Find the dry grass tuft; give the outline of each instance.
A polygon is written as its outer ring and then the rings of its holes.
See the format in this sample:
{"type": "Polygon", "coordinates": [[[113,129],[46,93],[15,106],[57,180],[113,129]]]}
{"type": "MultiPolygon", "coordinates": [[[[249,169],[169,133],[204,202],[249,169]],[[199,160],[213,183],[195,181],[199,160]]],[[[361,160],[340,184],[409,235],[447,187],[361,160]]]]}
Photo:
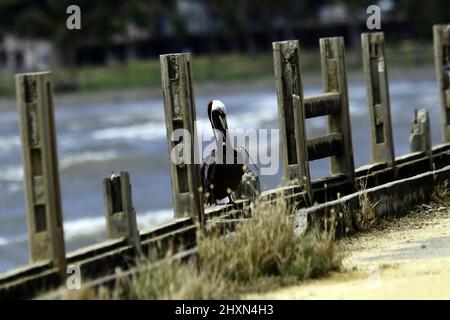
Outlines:
{"type": "Polygon", "coordinates": [[[444,182],[436,186],[432,195],[432,201],[437,203],[440,204],[448,204],[450,196],[450,192],[448,182],[448,180],[445,180],[444,182]]]}
{"type": "MultiPolygon", "coordinates": [[[[368,197],[367,193],[363,192],[359,196],[359,209],[354,216],[354,221],[357,228],[360,231],[369,229],[377,222],[377,218],[376,214],[375,209],[379,202],[373,203],[368,197]]],[[[362,181],[361,181],[359,190],[362,191],[366,190],[366,184],[362,181]]]]}
{"type": "Polygon", "coordinates": [[[215,237],[206,241],[201,241],[199,247],[202,268],[228,281],[239,285],[251,283],[265,277],[290,277],[301,280],[322,275],[335,267],[336,263],[333,248],[333,235],[329,232],[319,232],[314,229],[304,236],[300,236],[295,233],[286,205],[282,200],[275,205],[271,204],[258,204],[250,221],[239,224],[233,236],[226,239],[215,237]]]}
{"type": "Polygon", "coordinates": [[[221,279],[213,277],[211,274],[199,271],[196,264],[192,262],[184,264],[178,261],[174,261],[167,258],[159,266],[151,268],[137,274],[130,280],[124,280],[117,285],[112,298],[117,299],[200,299],[218,299],[224,297],[225,288],[226,284],[221,279]]]}

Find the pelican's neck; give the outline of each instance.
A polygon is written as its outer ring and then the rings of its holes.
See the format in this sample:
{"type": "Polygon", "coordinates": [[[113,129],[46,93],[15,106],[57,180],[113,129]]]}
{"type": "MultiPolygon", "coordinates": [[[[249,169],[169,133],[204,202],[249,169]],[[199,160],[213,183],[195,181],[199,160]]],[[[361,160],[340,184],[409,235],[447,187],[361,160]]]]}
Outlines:
{"type": "Polygon", "coordinates": [[[215,129],[215,133],[214,136],[217,148],[221,148],[229,150],[233,149],[227,130],[223,130],[215,129]]]}

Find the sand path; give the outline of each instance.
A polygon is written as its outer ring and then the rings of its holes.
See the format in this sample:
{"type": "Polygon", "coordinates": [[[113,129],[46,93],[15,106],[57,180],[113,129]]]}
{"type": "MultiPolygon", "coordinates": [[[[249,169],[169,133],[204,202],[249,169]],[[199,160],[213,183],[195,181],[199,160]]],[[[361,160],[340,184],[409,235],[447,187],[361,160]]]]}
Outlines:
{"type": "Polygon", "coordinates": [[[419,206],[409,214],[400,218],[385,220],[368,232],[360,233],[337,242],[338,249],[345,255],[342,272],[333,273],[328,277],[285,288],[262,294],[253,294],[246,297],[252,299],[450,299],[450,201],[419,206]]]}

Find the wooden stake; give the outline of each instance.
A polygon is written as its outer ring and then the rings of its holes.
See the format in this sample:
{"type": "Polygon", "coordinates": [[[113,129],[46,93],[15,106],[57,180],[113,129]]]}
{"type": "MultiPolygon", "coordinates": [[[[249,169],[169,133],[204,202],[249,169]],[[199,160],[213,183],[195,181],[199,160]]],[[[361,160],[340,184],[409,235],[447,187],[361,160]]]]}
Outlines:
{"type": "Polygon", "coordinates": [[[415,116],[412,123],[411,130],[410,142],[411,152],[423,152],[430,160],[430,170],[433,169],[433,164],[432,149],[430,128],[430,124],[428,112],[426,109],[420,109],[419,111],[415,110],[415,116]]]}
{"type": "Polygon", "coordinates": [[[132,198],[131,185],[128,172],[123,171],[118,175],[113,175],[109,178],[104,179],[103,184],[105,206],[105,210],[107,225],[107,232],[108,238],[113,239],[122,237],[126,238],[129,244],[134,246],[138,254],[141,250],[140,245],[140,238],[136,218],[136,213],[132,203],[132,198]]]}

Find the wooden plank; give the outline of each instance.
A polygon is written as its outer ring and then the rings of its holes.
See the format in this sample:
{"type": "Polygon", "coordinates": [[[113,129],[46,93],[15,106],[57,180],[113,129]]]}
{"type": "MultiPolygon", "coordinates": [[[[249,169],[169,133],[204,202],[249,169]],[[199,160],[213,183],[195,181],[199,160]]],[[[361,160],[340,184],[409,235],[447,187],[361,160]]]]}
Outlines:
{"type": "Polygon", "coordinates": [[[384,32],[377,33],[362,33],[362,45],[363,63],[367,89],[368,101],[369,120],[371,136],[372,160],[374,162],[386,163],[395,169],[395,156],[390,105],[387,66],[385,52],[384,32]]]}
{"type": "Polygon", "coordinates": [[[318,95],[312,96],[308,96],[304,98],[305,117],[306,119],[323,116],[338,114],[340,106],[340,97],[339,93],[331,92],[330,93],[326,93],[318,95]]]}
{"type": "Polygon", "coordinates": [[[311,161],[333,156],[338,156],[342,150],[342,135],[339,133],[333,133],[325,136],[309,139],[307,141],[308,158],[310,162],[311,161]]]}
{"type": "Polygon", "coordinates": [[[56,268],[64,275],[66,271],[65,250],[63,230],[57,153],[56,134],[54,120],[51,72],[42,72],[16,75],[17,100],[20,119],[20,127],[22,146],[22,158],[24,171],[25,189],[29,239],[30,263],[46,260],[51,260],[56,268]]]}

